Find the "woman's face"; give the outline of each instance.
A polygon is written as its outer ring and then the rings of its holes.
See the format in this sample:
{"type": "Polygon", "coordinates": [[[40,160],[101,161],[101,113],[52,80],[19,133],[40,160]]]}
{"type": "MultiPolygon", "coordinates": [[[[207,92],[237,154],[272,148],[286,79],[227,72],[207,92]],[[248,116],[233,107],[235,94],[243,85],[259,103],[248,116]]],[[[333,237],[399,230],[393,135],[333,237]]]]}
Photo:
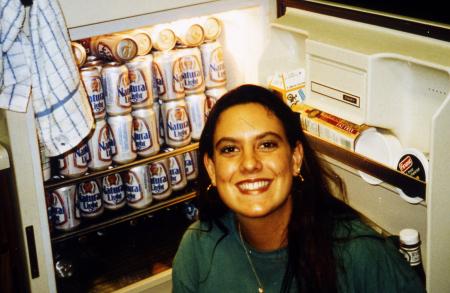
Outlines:
{"type": "Polygon", "coordinates": [[[237,105],[225,110],[219,117],[213,140],[213,158],[204,157],[204,162],[212,183],[216,187],[221,198],[227,206],[241,216],[254,218],[264,217],[283,210],[290,212],[290,193],[292,182],[292,177],[298,173],[302,158],[302,148],[299,143],[293,150],[289,144],[282,124],[276,116],[261,105],[254,103],[237,105]]]}

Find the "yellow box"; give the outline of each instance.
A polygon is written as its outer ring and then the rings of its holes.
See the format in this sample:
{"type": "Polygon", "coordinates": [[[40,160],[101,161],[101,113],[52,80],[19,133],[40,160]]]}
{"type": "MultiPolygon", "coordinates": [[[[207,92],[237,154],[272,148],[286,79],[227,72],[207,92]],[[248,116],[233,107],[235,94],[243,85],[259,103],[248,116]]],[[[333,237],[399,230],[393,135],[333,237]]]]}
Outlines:
{"type": "Polygon", "coordinates": [[[269,83],[269,88],[277,92],[290,107],[303,103],[306,97],[305,92],[305,69],[298,69],[283,73],[278,73],[273,76],[269,83]]]}

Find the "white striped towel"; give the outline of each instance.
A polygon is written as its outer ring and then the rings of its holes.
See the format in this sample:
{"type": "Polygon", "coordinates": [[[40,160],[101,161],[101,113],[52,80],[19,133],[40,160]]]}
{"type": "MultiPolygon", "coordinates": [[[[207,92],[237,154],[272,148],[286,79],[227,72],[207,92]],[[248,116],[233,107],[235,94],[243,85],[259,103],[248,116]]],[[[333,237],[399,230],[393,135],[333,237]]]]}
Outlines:
{"type": "Polygon", "coordinates": [[[90,133],[94,126],[94,120],[88,99],[80,78],[71,47],[70,41],[65,23],[59,4],[56,0],[34,0],[30,13],[30,37],[32,49],[32,98],[40,141],[46,146],[46,155],[50,157],[58,155],[71,149],[79,144],[90,133]]]}
{"type": "Polygon", "coordinates": [[[29,57],[25,54],[30,52],[29,42],[22,29],[25,18],[25,9],[19,0],[0,0],[0,108],[21,112],[26,111],[30,95],[31,83],[31,78],[29,62],[29,57]]]}

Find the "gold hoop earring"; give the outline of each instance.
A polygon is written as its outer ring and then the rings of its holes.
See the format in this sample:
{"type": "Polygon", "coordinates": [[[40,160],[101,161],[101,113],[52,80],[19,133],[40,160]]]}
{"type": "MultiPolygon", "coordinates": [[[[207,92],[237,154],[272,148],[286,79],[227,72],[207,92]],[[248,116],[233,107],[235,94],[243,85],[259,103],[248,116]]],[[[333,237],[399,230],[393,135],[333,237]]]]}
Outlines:
{"type": "Polygon", "coordinates": [[[304,178],[301,174],[301,169],[300,167],[297,175],[300,181],[300,182],[304,182],[304,178]]]}
{"type": "Polygon", "coordinates": [[[212,187],[212,184],[211,183],[207,186],[206,191],[209,192],[212,187]]]}

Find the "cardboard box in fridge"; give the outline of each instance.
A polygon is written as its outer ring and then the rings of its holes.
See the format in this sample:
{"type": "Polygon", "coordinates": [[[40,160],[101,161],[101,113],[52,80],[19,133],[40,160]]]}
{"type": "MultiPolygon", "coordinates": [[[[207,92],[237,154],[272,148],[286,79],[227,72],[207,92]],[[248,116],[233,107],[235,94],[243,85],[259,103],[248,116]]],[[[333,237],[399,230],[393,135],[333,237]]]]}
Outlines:
{"type": "Polygon", "coordinates": [[[277,73],[270,79],[269,84],[269,88],[273,90],[279,94],[286,103],[291,107],[301,104],[306,99],[305,92],[305,70],[302,68],[282,73],[277,73]]]}

